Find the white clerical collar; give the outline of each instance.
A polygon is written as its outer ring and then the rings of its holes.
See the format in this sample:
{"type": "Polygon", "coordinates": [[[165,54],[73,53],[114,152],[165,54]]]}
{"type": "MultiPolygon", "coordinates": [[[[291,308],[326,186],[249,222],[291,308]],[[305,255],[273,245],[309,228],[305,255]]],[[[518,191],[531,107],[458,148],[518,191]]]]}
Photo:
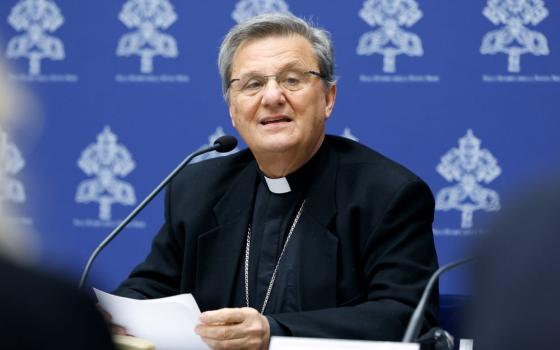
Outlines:
{"type": "Polygon", "coordinates": [[[282,194],[286,193],[291,192],[291,188],[288,182],[286,177],[276,178],[272,179],[265,176],[264,177],[269,190],[273,193],[278,194],[282,194]]]}

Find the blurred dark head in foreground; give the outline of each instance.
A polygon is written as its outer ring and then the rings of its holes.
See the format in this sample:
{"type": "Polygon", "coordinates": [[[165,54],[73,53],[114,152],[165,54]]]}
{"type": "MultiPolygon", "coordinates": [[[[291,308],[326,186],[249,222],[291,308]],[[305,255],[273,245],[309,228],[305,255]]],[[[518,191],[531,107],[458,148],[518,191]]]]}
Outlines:
{"type": "Polygon", "coordinates": [[[555,349],[560,348],[557,334],[560,330],[560,177],[524,195],[510,207],[503,211],[500,219],[492,227],[491,233],[486,236],[480,248],[475,270],[474,285],[475,296],[471,324],[475,335],[474,348],[478,350],[555,349]]]}
{"type": "MultiPolygon", "coordinates": [[[[29,266],[30,261],[29,257],[34,249],[35,240],[33,235],[24,233],[18,226],[10,225],[5,207],[0,207],[0,346],[1,350],[78,349],[89,349],[93,350],[106,349],[110,350],[114,348],[107,326],[92,301],[74,287],[56,277],[29,266]]],[[[13,86],[8,85],[7,70],[0,60],[0,131],[5,132],[8,118],[13,113],[16,96],[20,96],[13,86]]],[[[0,142],[0,167],[6,165],[1,155],[4,155],[6,142],[0,142]]],[[[3,171],[0,170],[0,191],[4,183],[2,177],[3,171]]]]}

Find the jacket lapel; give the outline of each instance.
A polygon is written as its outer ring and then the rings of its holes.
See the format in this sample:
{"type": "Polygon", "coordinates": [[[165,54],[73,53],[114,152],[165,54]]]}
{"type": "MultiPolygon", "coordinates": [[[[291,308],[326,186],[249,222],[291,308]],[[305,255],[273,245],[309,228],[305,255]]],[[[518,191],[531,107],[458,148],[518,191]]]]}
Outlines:
{"type": "Polygon", "coordinates": [[[337,154],[326,144],[327,149],[322,153],[321,168],[312,182],[309,191],[306,196],[306,202],[299,222],[295,232],[298,238],[295,248],[297,251],[300,271],[299,286],[299,293],[302,309],[309,310],[336,305],[336,279],[338,239],[329,229],[335,218],[336,213],[335,198],[335,187],[338,164],[337,154]]]}
{"type": "Polygon", "coordinates": [[[328,139],[325,139],[325,150],[321,153],[320,166],[316,173],[314,178],[311,182],[306,198],[306,204],[302,216],[311,216],[315,222],[323,227],[327,227],[336,213],[335,194],[336,179],[339,159],[337,153],[332,149],[328,143],[328,139]]]}
{"type": "Polygon", "coordinates": [[[253,203],[254,189],[257,173],[254,160],[238,174],[237,178],[226,193],[213,209],[218,224],[216,228],[200,235],[198,239],[197,256],[197,297],[202,310],[215,309],[229,306],[241,257],[244,247],[246,235],[253,203]]]}

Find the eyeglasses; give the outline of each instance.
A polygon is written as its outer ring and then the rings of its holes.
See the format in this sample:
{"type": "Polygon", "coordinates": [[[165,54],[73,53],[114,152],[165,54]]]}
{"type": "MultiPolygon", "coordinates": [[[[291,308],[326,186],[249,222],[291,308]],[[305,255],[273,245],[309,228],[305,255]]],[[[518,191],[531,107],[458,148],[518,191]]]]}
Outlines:
{"type": "Polygon", "coordinates": [[[306,71],[291,69],[280,72],[275,75],[264,75],[252,74],[239,78],[235,78],[229,81],[228,89],[231,89],[235,92],[239,92],[247,96],[253,96],[263,90],[267,83],[269,78],[275,78],[275,79],[279,86],[288,91],[296,91],[301,90],[308,86],[311,80],[311,76],[316,76],[325,79],[324,75],[315,71],[306,71]]]}

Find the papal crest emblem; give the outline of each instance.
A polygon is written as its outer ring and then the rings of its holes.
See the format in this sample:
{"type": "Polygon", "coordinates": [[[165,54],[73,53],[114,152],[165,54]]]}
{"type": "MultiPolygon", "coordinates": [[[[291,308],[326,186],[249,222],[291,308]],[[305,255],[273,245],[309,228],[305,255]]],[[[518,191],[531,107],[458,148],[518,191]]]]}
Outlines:
{"type": "Polygon", "coordinates": [[[26,200],[26,195],[23,183],[14,177],[25,167],[25,161],[20,151],[14,143],[9,140],[7,133],[0,129],[0,176],[2,180],[0,188],[0,200],[18,203],[24,203],[26,200]]]}
{"type": "Polygon", "coordinates": [[[466,229],[473,228],[473,213],[478,210],[490,211],[498,211],[500,207],[500,198],[497,192],[484,186],[494,180],[500,175],[502,170],[498,165],[495,157],[486,149],[480,148],[481,140],[476,137],[470,128],[464,137],[459,138],[459,148],[453,148],[443,155],[436,169],[438,173],[449,182],[453,182],[457,184],[441,189],[436,196],[436,210],[446,211],[451,210],[457,210],[461,212],[461,228],[466,229]]]}
{"type": "Polygon", "coordinates": [[[232,18],[238,23],[245,21],[255,16],[267,13],[281,13],[290,14],[289,9],[287,3],[283,0],[240,0],[237,4],[232,14],[232,18]]]}
{"type": "Polygon", "coordinates": [[[493,24],[501,27],[486,34],[483,39],[480,50],[481,54],[487,54],[492,55],[500,53],[508,55],[508,72],[518,73],[521,69],[521,55],[529,53],[535,55],[549,55],[549,50],[547,40],[543,34],[528,28],[529,25],[535,26],[548,16],[548,11],[545,7],[543,0],[488,0],[487,4],[483,11],[484,16],[488,18],[493,24]]]}
{"type": "Polygon", "coordinates": [[[168,0],[128,0],[124,5],[119,15],[119,19],[129,28],[135,30],[122,36],[119,41],[116,52],[117,56],[128,56],[135,55],[140,56],[141,61],[140,68],[141,73],[148,74],[153,72],[153,63],[154,57],[159,56],[170,58],[178,57],[178,48],[175,38],[161,31],[167,29],[177,20],[177,16],[171,4],[168,0]]]}
{"type": "MultiPolygon", "coordinates": [[[[224,156],[238,152],[240,148],[236,147],[232,151],[225,153],[220,153],[215,151],[203,154],[199,156],[194,158],[193,163],[205,160],[219,157],[224,156]]],[[[208,143],[201,145],[200,149],[206,148],[212,146],[217,139],[221,137],[226,135],[222,127],[218,125],[215,132],[208,136],[208,143]]]]}
{"type": "Polygon", "coordinates": [[[78,187],[75,197],[76,203],[97,203],[99,206],[99,219],[103,221],[107,221],[111,220],[111,208],[113,204],[132,205],[136,203],[135,191],[132,185],[120,179],[126,176],[135,169],[135,163],[132,159],[130,152],[121,144],[117,143],[117,137],[107,125],[104,129],[98,136],[96,143],[92,143],[82,152],[77,164],[80,169],[87,175],[92,177],[81,182],[78,187]]]}
{"type": "Polygon", "coordinates": [[[20,0],[12,9],[7,21],[16,31],[24,33],[10,39],[7,45],[6,56],[10,59],[27,58],[29,61],[29,75],[33,76],[37,76],[41,74],[41,61],[45,59],[56,60],[61,60],[65,58],[65,54],[63,42],[58,38],[50,34],[54,32],[60,28],[65,21],[58,6],[51,0],[20,0]]]}
{"type": "Polygon", "coordinates": [[[354,141],[359,142],[358,136],[357,138],[353,133],[352,133],[350,128],[349,127],[345,127],[342,134],[340,136],[354,141]]]}
{"type": "Polygon", "coordinates": [[[396,72],[396,56],[404,54],[410,56],[423,56],[422,42],[418,35],[403,29],[413,26],[416,22],[422,18],[422,12],[419,8],[415,0],[365,0],[359,14],[366,23],[372,27],[378,27],[377,29],[367,32],[361,36],[357,49],[357,55],[368,55],[379,54],[383,56],[383,72],[388,73],[392,73],[396,72]]]}

